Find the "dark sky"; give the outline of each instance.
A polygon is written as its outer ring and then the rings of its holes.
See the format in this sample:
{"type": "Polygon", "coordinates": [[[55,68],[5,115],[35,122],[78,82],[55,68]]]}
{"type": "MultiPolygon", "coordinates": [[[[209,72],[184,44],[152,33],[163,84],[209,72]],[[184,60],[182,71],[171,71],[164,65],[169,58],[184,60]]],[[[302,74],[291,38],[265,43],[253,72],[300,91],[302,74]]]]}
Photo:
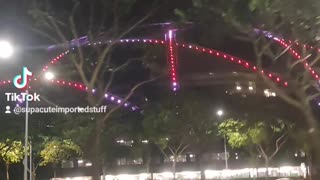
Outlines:
{"type": "MultiPolygon", "coordinates": [[[[48,45],[40,41],[37,35],[31,30],[32,24],[27,12],[31,2],[31,0],[8,0],[5,4],[0,7],[0,39],[6,39],[12,42],[17,48],[17,53],[15,53],[14,57],[8,61],[0,61],[0,80],[7,79],[12,79],[13,76],[20,72],[23,65],[27,65],[33,71],[39,71],[39,67],[45,64],[49,61],[49,55],[42,49],[48,45]]],[[[231,72],[241,70],[241,68],[230,66],[219,59],[211,58],[207,56],[185,53],[179,61],[184,64],[180,67],[181,74],[189,77],[195,74],[199,76],[209,76],[208,73],[211,72],[215,73],[220,71],[227,71],[231,72]]],[[[171,21],[175,19],[174,10],[175,8],[186,9],[190,6],[190,1],[180,0],[162,0],[153,16],[145,24],[156,23],[161,23],[171,21]]],[[[216,44],[214,40],[207,42],[206,46],[215,48],[246,59],[253,59],[249,52],[251,48],[247,45],[223,37],[216,44]]],[[[186,31],[182,31],[179,37],[179,40],[199,44],[203,43],[199,39],[207,37],[202,37],[201,31],[197,30],[197,24],[196,24],[186,31]]],[[[145,13],[149,11],[153,1],[147,0],[138,0],[133,11],[133,16],[142,17],[145,13]]],[[[143,34],[149,37],[163,37],[162,30],[164,30],[157,26],[143,28],[143,34]]],[[[52,0],[53,6],[59,10],[67,8],[66,0],[52,0]]],[[[206,77],[206,81],[210,81],[210,77],[206,77]]]]}
{"type": "MultiPolygon", "coordinates": [[[[33,28],[32,21],[28,13],[32,4],[33,0],[5,0],[0,7],[0,39],[7,40],[11,42],[15,47],[16,51],[14,57],[11,58],[9,62],[0,61],[0,79],[5,79],[12,75],[11,72],[18,72],[23,64],[37,64],[39,63],[33,55],[38,54],[37,50],[42,50],[50,44],[40,40],[39,35],[35,33],[32,29],[33,28]]],[[[167,0],[159,1],[158,5],[154,6],[154,0],[138,0],[133,10],[132,15],[138,18],[143,17],[146,13],[150,11],[151,7],[156,7],[157,11],[155,11],[152,18],[148,19],[146,23],[156,23],[174,19],[174,14],[173,12],[175,8],[185,8],[189,7],[191,1],[179,0],[167,0]]],[[[70,1],[66,0],[53,0],[49,1],[56,11],[71,9],[70,1]]],[[[83,3],[94,2],[90,0],[82,0],[83,3]]]]}

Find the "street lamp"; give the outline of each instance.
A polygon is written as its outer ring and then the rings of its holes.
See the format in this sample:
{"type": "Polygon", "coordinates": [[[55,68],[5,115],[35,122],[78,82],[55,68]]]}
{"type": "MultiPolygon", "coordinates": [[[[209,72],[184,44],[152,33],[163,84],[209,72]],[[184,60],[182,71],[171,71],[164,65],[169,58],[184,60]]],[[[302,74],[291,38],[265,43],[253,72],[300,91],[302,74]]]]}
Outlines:
{"type": "MultiPolygon", "coordinates": [[[[228,169],[228,162],[227,149],[227,145],[226,138],[224,135],[224,147],[225,161],[225,168],[228,169]]],[[[224,115],[224,111],[222,109],[218,109],[220,110],[217,110],[216,115],[220,118],[224,115]]]]}
{"type": "Polygon", "coordinates": [[[13,54],[13,48],[11,44],[7,41],[0,41],[0,58],[2,59],[6,59],[12,56],[13,54]]]}
{"type": "MultiPolygon", "coordinates": [[[[26,111],[25,116],[25,133],[24,152],[24,180],[27,180],[28,170],[28,150],[28,118],[28,111],[26,111]]],[[[14,53],[14,49],[12,45],[7,41],[3,40],[0,40],[0,59],[6,59],[10,58],[13,54],[14,53]]],[[[31,165],[30,168],[30,180],[32,179],[32,174],[31,165]]],[[[26,109],[28,109],[28,100],[26,100],[26,109]]],[[[31,159],[32,158],[30,154],[30,163],[32,162],[31,159]]],[[[28,94],[28,90],[26,90],[27,95],[28,94]]]]}
{"type": "Polygon", "coordinates": [[[220,117],[223,116],[224,112],[224,111],[220,109],[218,110],[217,110],[216,114],[218,114],[216,115],[220,117]]]}
{"type": "Polygon", "coordinates": [[[55,75],[51,72],[46,72],[44,76],[46,80],[51,80],[55,78],[55,75]]]}

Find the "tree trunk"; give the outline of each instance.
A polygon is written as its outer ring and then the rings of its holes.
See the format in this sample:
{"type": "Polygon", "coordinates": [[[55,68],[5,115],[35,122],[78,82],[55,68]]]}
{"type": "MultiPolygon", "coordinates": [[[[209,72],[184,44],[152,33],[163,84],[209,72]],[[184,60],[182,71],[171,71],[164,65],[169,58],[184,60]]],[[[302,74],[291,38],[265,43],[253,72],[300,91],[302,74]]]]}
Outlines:
{"type": "Polygon", "coordinates": [[[6,179],[9,180],[10,179],[9,174],[9,165],[10,164],[6,163],[6,179]]]}
{"type": "Polygon", "coordinates": [[[151,167],[151,156],[147,155],[148,157],[146,159],[146,171],[149,175],[150,173],[150,179],[153,180],[153,169],[151,167]]]}
{"type": "Polygon", "coordinates": [[[173,178],[173,180],[176,180],[176,162],[177,158],[178,157],[174,156],[174,160],[172,164],[173,178]]]}
{"type": "Polygon", "coordinates": [[[205,171],[202,169],[200,169],[200,179],[202,180],[206,180],[205,171]]]}
{"type": "Polygon", "coordinates": [[[95,136],[93,151],[93,180],[100,180],[101,174],[101,168],[102,170],[100,155],[101,154],[100,151],[101,136],[102,126],[100,125],[102,120],[101,119],[98,119],[97,123],[96,121],[95,136]]]}
{"type": "Polygon", "coordinates": [[[266,173],[265,180],[268,180],[269,178],[269,159],[267,158],[265,158],[265,163],[266,173]]]}
{"type": "Polygon", "coordinates": [[[102,176],[101,180],[105,180],[106,173],[105,169],[106,165],[105,166],[105,161],[106,160],[102,159],[102,167],[101,168],[102,172],[102,176]]]}
{"type": "Polygon", "coordinates": [[[314,164],[313,168],[310,168],[312,179],[320,179],[320,173],[318,173],[318,167],[320,167],[320,148],[319,133],[317,132],[318,124],[316,119],[310,107],[309,107],[302,111],[303,112],[309,127],[309,135],[311,139],[312,143],[312,149],[310,155],[312,156],[313,166],[314,164]]]}
{"type": "Polygon", "coordinates": [[[37,168],[35,166],[33,162],[32,175],[32,180],[36,180],[36,172],[37,168]]]}
{"type": "Polygon", "coordinates": [[[56,167],[54,167],[54,178],[56,178],[56,167]]]}
{"type": "Polygon", "coordinates": [[[308,170],[307,173],[307,178],[308,180],[312,180],[312,172],[311,174],[312,170],[312,167],[313,169],[312,164],[312,158],[311,153],[307,153],[307,168],[309,168],[309,170],[307,169],[308,170]]]}
{"type": "Polygon", "coordinates": [[[196,155],[196,161],[200,170],[200,179],[202,180],[206,180],[205,172],[205,168],[202,163],[201,159],[202,155],[202,153],[200,153],[196,155]]]}

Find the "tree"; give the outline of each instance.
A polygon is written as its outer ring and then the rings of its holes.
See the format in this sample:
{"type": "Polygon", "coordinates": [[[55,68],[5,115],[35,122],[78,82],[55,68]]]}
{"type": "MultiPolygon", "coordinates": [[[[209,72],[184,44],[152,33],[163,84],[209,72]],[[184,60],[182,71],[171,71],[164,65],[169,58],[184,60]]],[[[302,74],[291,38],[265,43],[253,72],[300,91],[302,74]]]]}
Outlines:
{"type": "MultiPolygon", "coordinates": [[[[296,126],[289,135],[291,147],[295,147],[298,152],[303,156],[300,157],[305,157],[305,162],[306,160],[307,165],[311,171],[312,172],[314,168],[313,166],[312,159],[312,143],[310,138],[309,137],[308,132],[305,131],[303,127],[298,127],[296,126]]],[[[312,177],[310,173],[309,174],[310,170],[307,175],[310,180],[312,179],[312,177]]]]}
{"type": "Polygon", "coordinates": [[[0,158],[4,161],[6,168],[6,176],[7,180],[11,179],[10,178],[9,173],[9,168],[10,164],[19,163],[23,158],[24,153],[24,149],[21,141],[16,141],[8,139],[0,143],[0,158]]]}
{"type": "Polygon", "coordinates": [[[268,169],[270,162],[278,153],[287,141],[288,139],[288,134],[289,130],[293,128],[293,125],[282,120],[278,120],[271,122],[260,121],[251,123],[247,121],[241,120],[229,119],[219,124],[219,131],[220,135],[225,136],[229,144],[234,148],[239,148],[245,146],[250,146],[252,143],[256,148],[257,152],[264,158],[265,164],[266,169],[267,167],[266,175],[266,179],[268,179],[268,169]]]}
{"type": "MultiPolygon", "coordinates": [[[[198,98],[201,96],[196,96],[192,93],[180,92],[179,95],[170,95],[160,100],[148,103],[144,113],[144,125],[146,136],[151,144],[152,143],[157,145],[159,149],[166,159],[172,162],[173,177],[176,178],[176,167],[179,156],[186,152],[187,149],[194,148],[198,145],[208,144],[206,140],[213,139],[214,132],[212,116],[212,110],[208,104],[203,98],[198,98]]],[[[203,151],[198,149],[201,153],[203,151]]]]}
{"type": "Polygon", "coordinates": [[[155,143],[159,149],[166,159],[172,162],[172,168],[174,179],[176,174],[176,165],[178,156],[182,154],[190,145],[188,142],[185,142],[186,134],[185,126],[183,126],[184,122],[183,122],[177,117],[174,106],[170,105],[168,106],[161,104],[156,105],[152,105],[151,110],[152,111],[146,110],[145,114],[144,125],[147,132],[147,136],[149,141],[155,143]]]}
{"type": "MultiPolygon", "coordinates": [[[[73,156],[80,156],[82,155],[82,151],[79,146],[74,143],[70,140],[65,139],[53,138],[46,138],[43,144],[43,148],[40,152],[40,156],[42,159],[39,165],[44,166],[49,164],[53,164],[55,166],[54,167],[59,164],[62,160],[66,160],[73,156]]],[[[54,170],[54,177],[56,177],[56,174],[54,170]]]]}
{"type": "MultiPolygon", "coordinates": [[[[226,29],[230,30],[228,36],[248,43],[248,47],[252,47],[253,56],[256,62],[258,72],[262,72],[262,68],[272,69],[281,64],[284,70],[278,73],[282,74],[288,83],[288,88],[276,85],[276,80],[268,77],[263,72],[258,75],[282,100],[298,110],[304,116],[303,120],[308,126],[305,131],[308,132],[310,139],[312,139],[312,147],[316,164],[320,164],[320,144],[318,140],[320,136],[316,130],[318,128],[318,124],[314,108],[319,96],[317,79],[319,79],[317,72],[312,69],[318,66],[319,62],[319,53],[315,52],[317,48],[306,48],[303,44],[305,43],[314,45],[318,48],[319,24],[319,11],[320,3],[315,0],[300,1],[278,0],[273,0],[223,1],[193,0],[194,7],[188,14],[192,16],[192,20],[200,21],[203,24],[214,24],[211,17],[215,17],[221,24],[222,29],[226,29]],[[269,32],[274,36],[270,37],[258,30],[263,30],[269,32]],[[291,39],[291,41],[280,42],[282,38],[287,39],[291,39]],[[297,41],[301,45],[296,45],[297,41]]],[[[314,179],[319,179],[319,173],[314,179]]],[[[320,171],[314,171],[315,175],[320,171]]],[[[208,31],[212,33],[217,31],[208,31]]]]}
{"type": "MultiPolygon", "coordinates": [[[[65,72],[72,72],[67,74],[68,78],[73,77],[80,80],[88,89],[85,99],[87,104],[91,106],[99,106],[104,104],[105,93],[113,90],[117,90],[118,94],[122,94],[124,101],[116,105],[110,104],[108,112],[95,118],[93,127],[90,135],[91,157],[94,169],[93,178],[95,180],[100,179],[101,171],[101,136],[107,122],[111,115],[123,106],[126,101],[133,95],[138,88],[150,82],[155,80],[158,75],[150,73],[143,63],[143,57],[128,58],[124,57],[120,58],[115,56],[117,48],[116,43],[120,39],[126,36],[149,17],[153,11],[153,5],[151,5],[151,11],[146,12],[147,15],[141,17],[132,16],[133,11],[136,1],[119,0],[111,1],[105,1],[100,0],[91,2],[81,1],[71,2],[65,4],[66,9],[58,9],[48,2],[47,4],[42,1],[34,1],[32,9],[30,13],[35,22],[36,32],[57,44],[61,44],[63,47],[71,50],[70,56],[67,58],[73,65],[67,70],[62,70],[61,74],[65,74],[65,72]],[[70,39],[77,39],[82,36],[86,36],[87,41],[103,41],[106,39],[112,39],[111,43],[104,43],[100,46],[95,48],[91,48],[87,46],[80,46],[78,41],[70,46],[70,39]],[[130,71],[126,68],[131,64],[139,62],[135,69],[130,71]],[[137,72],[137,68],[141,69],[141,76],[132,76],[132,73],[137,72]],[[92,93],[95,88],[96,92],[92,93]]],[[[92,122],[88,121],[88,126],[92,126],[92,122]]]]}

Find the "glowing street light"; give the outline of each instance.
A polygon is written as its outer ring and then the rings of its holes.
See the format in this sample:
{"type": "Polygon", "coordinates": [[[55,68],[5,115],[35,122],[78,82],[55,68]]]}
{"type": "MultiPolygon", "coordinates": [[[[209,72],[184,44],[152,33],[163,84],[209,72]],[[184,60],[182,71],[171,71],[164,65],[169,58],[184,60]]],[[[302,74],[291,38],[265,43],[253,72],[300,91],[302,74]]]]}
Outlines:
{"type": "Polygon", "coordinates": [[[9,42],[5,41],[0,41],[0,58],[2,59],[6,59],[12,56],[13,54],[13,48],[11,44],[9,42]]]}
{"type": "Polygon", "coordinates": [[[216,112],[217,116],[219,116],[220,117],[224,115],[224,111],[220,109],[216,112]]]}
{"type": "MultiPolygon", "coordinates": [[[[224,138],[224,147],[225,161],[225,168],[228,169],[228,162],[227,147],[227,143],[225,135],[224,138]]],[[[216,115],[221,118],[224,114],[224,111],[222,109],[218,109],[220,110],[217,110],[216,115]]]]}
{"type": "Polygon", "coordinates": [[[44,76],[46,80],[53,80],[55,77],[55,75],[51,72],[46,72],[44,76]]]}

